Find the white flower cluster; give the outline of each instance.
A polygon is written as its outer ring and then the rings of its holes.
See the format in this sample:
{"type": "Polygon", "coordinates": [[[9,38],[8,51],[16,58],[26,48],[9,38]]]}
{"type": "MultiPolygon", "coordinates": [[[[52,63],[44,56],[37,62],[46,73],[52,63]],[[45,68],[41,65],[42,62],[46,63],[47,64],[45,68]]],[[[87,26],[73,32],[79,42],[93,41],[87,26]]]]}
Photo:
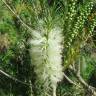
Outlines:
{"type": "Polygon", "coordinates": [[[54,92],[53,93],[54,95],[53,96],[57,95],[56,94],[56,88],[57,82],[61,81],[63,77],[62,63],[62,44],[61,44],[63,40],[62,33],[62,32],[61,28],[57,27],[54,28],[47,33],[48,32],[46,31],[48,30],[44,30],[38,31],[36,30],[32,32],[32,34],[33,38],[30,41],[31,47],[30,52],[32,60],[32,63],[35,67],[35,71],[38,77],[38,79],[40,79],[42,81],[46,82],[46,87],[49,84],[51,84],[51,88],[52,87],[54,92]],[[48,34],[47,35],[46,37],[45,33],[46,33],[48,34]]]}

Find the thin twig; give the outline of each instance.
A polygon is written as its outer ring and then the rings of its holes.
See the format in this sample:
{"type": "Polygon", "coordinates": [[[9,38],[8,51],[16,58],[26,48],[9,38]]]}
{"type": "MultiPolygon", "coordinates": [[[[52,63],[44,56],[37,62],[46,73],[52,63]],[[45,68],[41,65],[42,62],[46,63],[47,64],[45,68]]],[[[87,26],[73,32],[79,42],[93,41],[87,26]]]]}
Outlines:
{"type": "MultiPolygon", "coordinates": [[[[16,12],[16,11],[13,10],[10,6],[10,4],[9,6],[5,0],[2,0],[2,1],[6,6],[18,19],[22,24],[24,27],[25,27],[31,32],[34,30],[24,22],[16,12]]],[[[15,8],[14,7],[14,9],[15,9],[15,8]]]]}
{"type": "Polygon", "coordinates": [[[82,88],[77,84],[75,83],[77,82],[72,81],[64,72],[64,76],[68,81],[68,82],[80,88],[82,88]]]}
{"type": "Polygon", "coordinates": [[[18,78],[13,77],[0,69],[0,73],[9,78],[15,81],[16,82],[18,82],[25,85],[30,86],[30,84],[29,84],[17,79],[18,78]]]}
{"type": "Polygon", "coordinates": [[[83,86],[85,88],[86,88],[92,92],[93,96],[96,96],[96,88],[90,85],[86,82],[85,81],[82,77],[80,73],[81,73],[80,70],[80,60],[78,64],[77,63],[75,68],[78,68],[74,70],[74,68],[73,70],[71,66],[71,69],[74,73],[78,80],[83,86]]]}

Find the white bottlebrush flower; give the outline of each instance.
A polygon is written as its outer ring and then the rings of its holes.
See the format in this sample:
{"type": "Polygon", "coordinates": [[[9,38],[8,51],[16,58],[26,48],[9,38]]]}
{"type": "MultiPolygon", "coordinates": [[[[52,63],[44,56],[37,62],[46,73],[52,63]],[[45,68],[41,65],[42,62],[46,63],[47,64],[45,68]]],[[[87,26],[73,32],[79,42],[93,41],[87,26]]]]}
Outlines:
{"type": "Polygon", "coordinates": [[[30,41],[31,47],[30,52],[32,60],[32,63],[35,67],[35,71],[39,80],[46,83],[44,85],[46,88],[50,86],[48,85],[52,85],[49,87],[53,88],[53,96],[56,96],[56,88],[57,82],[61,81],[63,77],[63,72],[61,62],[62,64],[62,54],[61,56],[62,50],[62,43],[63,39],[62,34],[62,29],[58,27],[53,28],[50,32],[49,32],[45,30],[37,31],[36,30],[32,32],[33,37],[30,41]],[[46,32],[48,32],[47,37],[46,34],[45,36],[46,32]]]}

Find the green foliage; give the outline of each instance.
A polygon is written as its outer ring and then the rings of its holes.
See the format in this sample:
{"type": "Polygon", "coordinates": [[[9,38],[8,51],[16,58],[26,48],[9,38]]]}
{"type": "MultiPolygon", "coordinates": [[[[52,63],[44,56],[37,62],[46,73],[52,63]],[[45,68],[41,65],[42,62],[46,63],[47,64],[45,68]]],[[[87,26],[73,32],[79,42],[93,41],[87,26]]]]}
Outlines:
{"type": "Polygon", "coordinates": [[[72,85],[69,83],[64,84],[64,82],[60,84],[59,84],[57,92],[59,94],[56,96],[85,96],[84,93],[85,95],[83,87],[80,85],[82,87],[80,88],[76,86],[72,85]]]}
{"type": "MultiPolygon", "coordinates": [[[[0,95],[5,96],[7,96],[6,94],[8,94],[8,96],[39,96],[48,96],[53,92],[52,88],[51,83],[55,83],[53,81],[56,81],[56,86],[58,85],[57,82],[61,80],[57,80],[61,76],[62,78],[62,71],[59,75],[60,70],[64,68],[64,71],[69,68],[69,66],[75,63],[77,63],[78,59],[79,58],[81,62],[81,74],[83,78],[87,81],[88,81],[92,73],[95,69],[95,56],[94,52],[91,52],[92,48],[96,48],[96,46],[92,43],[93,41],[92,35],[96,35],[94,31],[93,31],[96,25],[96,10],[95,6],[96,2],[95,0],[1,0],[0,3],[0,68],[12,76],[17,78],[19,80],[28,84],[28,86],[21,84],[20,83],[0,75],[0,80],[0,95]],[[58,50],[59,43],[63,45],[62,49],[63,53],[58,56],[57,52],[58,50]],[[61,56],[62,55],[62,67],[59,71],[59,65],[58,61],[61,56]],[[52,50],[53,54],[48,54],[49,47],[50,45],[53,49],[52,50]],[[40,47],[44,52],[39,56],[36,52],[38,53],[40,47]],[[39,63],[43,60],[41,59],[42,55],[44,55],[43,58],[44,60],[43,65],[39,63]],[[60,32],[61,32],[63,36],[62,36],[60,34],[56,34],[58,33],[58,28],[60,28],[60,32]],[[50,61],[51,61],[55,63],[51,65],[48,63],[44,63],[50,61]],[[85,52],[87,51],[82,49],[84,48],[87,49],[87,47],[89,48],[88,51],[92,53],[85,52]],[[29,49],[33,50],[32,52],[31,57],[29,52],[29,49]],[[52,80],[51,76],[53,76],[53,78],[55,73],[55,78],[56,80],[52,80]],[[29,45],[29,40],[33,40],[31,45],[29,45]],[[91,48],[90,50],[90,46],[86,46],[88,44],[92,44],[91,48]],[[7,84],[3,84],[3,80],[5,80],[7,84]],[[6,7],[6,3],[8,4],[10,8],[6,7]],[[58,40],[62,38],[62,42],[58,40]],[[45,80],[45,82],[43,78],[42,80],[43,76],[44,75],[45,80]],[[1,1],[6,1],[5,4],[1,1]],[[51,68],[47,69],[48,65],[51,68]],[[38,36],[42,36],[39,38],[38,40],[38,36]],[[32,53],[34,50],[35,50],[34,54],[32,53]],[[46,75],[43,74],[42,76],[43,71],[46,75]],[[7,91],[6,87],[7,88],[10,87],[7,91]],[[50,57],[50,60],[47,58],[48,57],[50,57]],[[37,60],[34,62],[35,58],[37,60]],[[42,48],[41,48],[43,45],[44,48],[42,48]],[[54,71],[55,66],[56,70],[54,71]],[[55,33],[54,31],[53,29],[55,29],[55,33]],[[47,42],[51,41],[51,43],[47,42]],[[48,59],[44,59],[45,57],[48,59]],[[53,58],[57,58],[57,60],[55,59],[53,58]],[[10,10],[11,7],[12,10],[10,10]],[[11,11],[13,10],[14,12],[11,11]],[[91,38],[92,40],[89,39],[91,38]],[[33,61],[30,60],[32,59],[33,61]]],[[[70,85],[71,84],[66,84],[59,85],[57,89],[57,96],[83,96],[85,91],[81,89],[70,85]]],[[[69,76],[72,80],[76,80],[74,76],[74,75],[70,76],[69,76]]]]}

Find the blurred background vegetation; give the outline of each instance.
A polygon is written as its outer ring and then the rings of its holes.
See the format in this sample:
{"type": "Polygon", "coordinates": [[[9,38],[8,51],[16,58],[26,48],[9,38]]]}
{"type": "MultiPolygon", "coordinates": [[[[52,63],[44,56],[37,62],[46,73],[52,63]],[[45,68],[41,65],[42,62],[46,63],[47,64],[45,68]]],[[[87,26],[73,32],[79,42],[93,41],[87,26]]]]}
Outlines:
{"type": "Polygon", "coordinates": [[[29,55],[30,46],[28,43],[28,39],[31,38],[30,32],[30,28],[35,29],[39,26],[38,20],[43,18],[46,22],[45,22],[48,27],[52,27],[53,23],[58,23],[58,25],[62,27],[64,31],[64,47],[63,58],[62,58],[64,61],[62,65],[64,66],[64,72],[72,81],[76,82],[77,85],[75,85],[70,82],[64,76],[64,78],[61,83],[60,81],[58,84],[57,92],[57,96],[93,96],[86,87],[83,86],[74,73],[72,68],[80,63],[80,74],[86,83],[91,86],[96,87],[96,26],[95,28],[96,22],[96,1],[94,0],[62,0],[1,0],[0,3],[0,71],[0,84],[0,96],[39,96],[37,90],[37,88],[35,88],[35,82],[36,78],[34,70],[34,67],[31,65],[30,54],[29,55]],[[91,6],[92,1],[94,3],[92,7],[89,7],[87,5],[91,6]],[[12,10],[16,13],[11,12],[10,8],[12,8],[12,10]],[[7,3],[10,7],[6,6],[7,3]],[[85,9],[88,7],[89,9],[85,9]],[[5,73],[1,72],[4,71],[5,73]]]}

